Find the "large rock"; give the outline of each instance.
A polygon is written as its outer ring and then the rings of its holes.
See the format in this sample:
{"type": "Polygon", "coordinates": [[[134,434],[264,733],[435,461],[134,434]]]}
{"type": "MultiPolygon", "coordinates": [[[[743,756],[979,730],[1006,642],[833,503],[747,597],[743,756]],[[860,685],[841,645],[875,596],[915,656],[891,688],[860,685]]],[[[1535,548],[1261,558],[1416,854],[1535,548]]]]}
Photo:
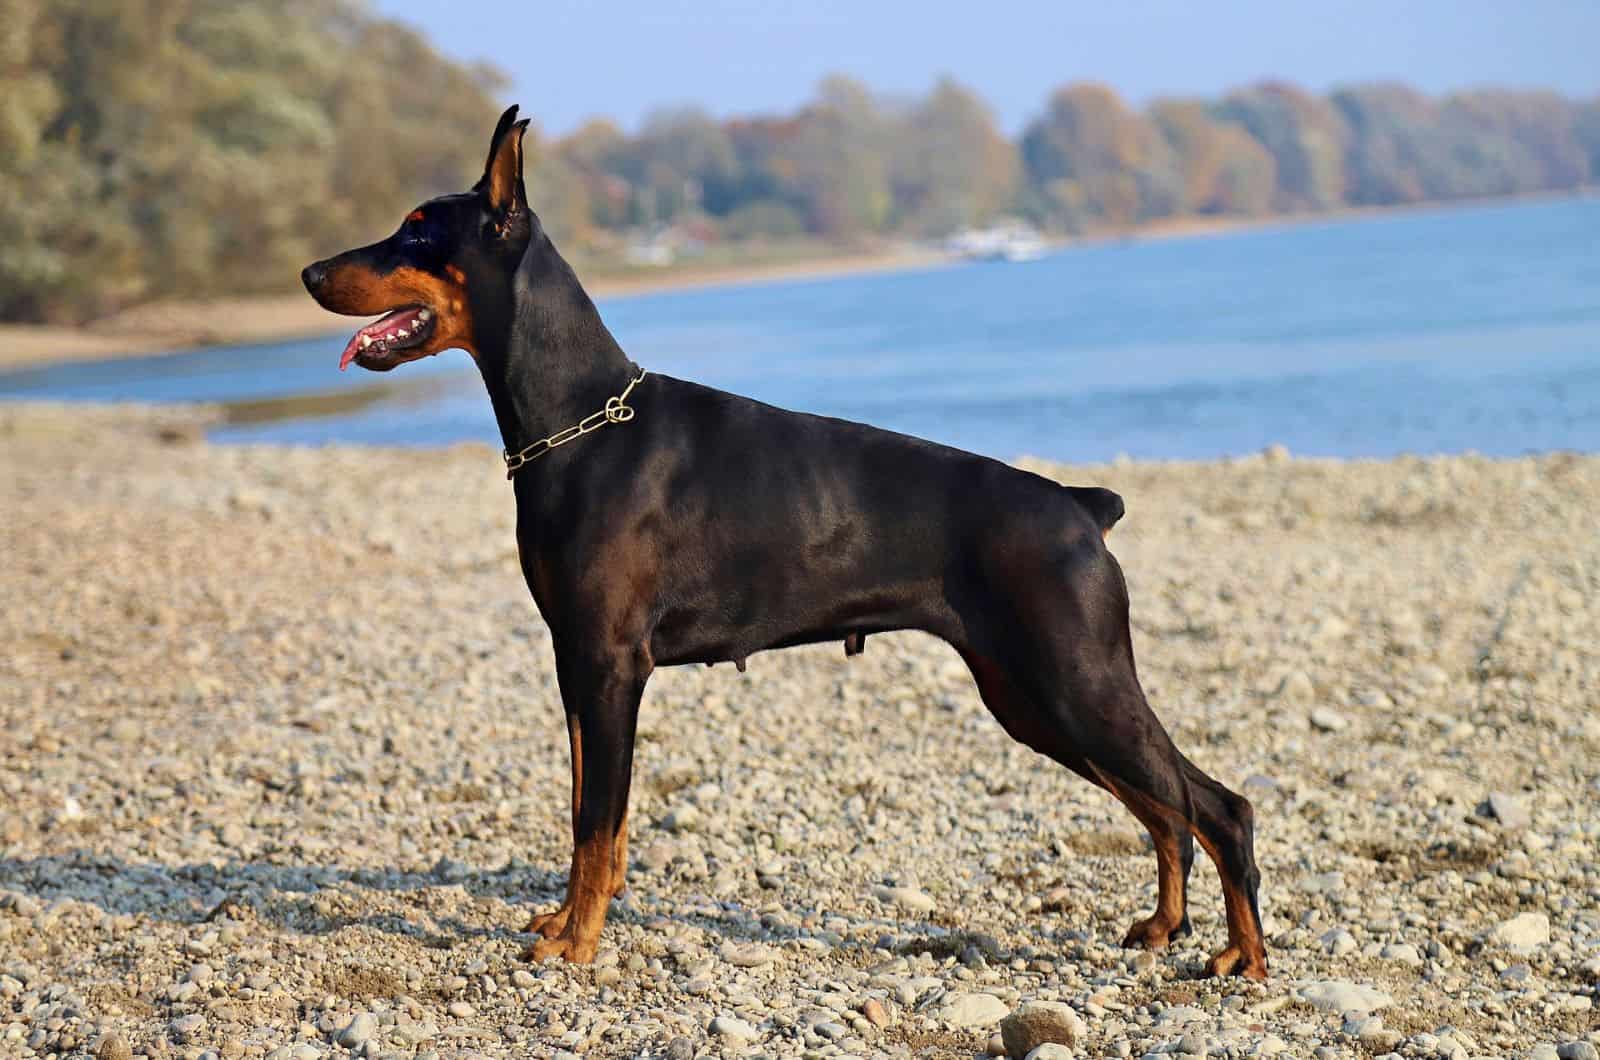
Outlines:
{"type": "Polygon", "coordinates": [[[377,1032],[378,1024],[376,1016],[369,1012],[361,1012],[354,1016],[346,1026],[338,1032],[335,1040],[340,1045],[350,1049],[355,1049],[371,1038],[377,1032]]]}
{"type": "Polygon", "coordinates": [[[1491,933],[1491,941],[1520,954],[1527,954],[1550,942],[1550,924],[1547,916],[1540,913],[1523,913],[1511,918],[1497,926],[1491,933]]]}
{"type": "Polygon", "coordinates": [[[1522,800],[1510,794],[1501,792],[1491,792],[1482,808],[1483,815],[1495,819],[1504,830],[1519,831],[1527,828],[1532,824],[1531,815],[1522,800]]]}
{"type": "Polygon", "coordinates": [[[983,993],[968,994],[954,994],[945,999],[936,1012],[937,1018],[961,1028],[986,1028],[994,1026],[1008,1014],[1007,1005],[994,995],[983,993]]]}
{"type": "Polygon", "coordinates": [[[719,1015],[711,1020],[707,1028],[709,1034],[736,1043],[743,1043],[752,1041],[760,1035],[754,1026],[740,1018],[724,1015],[719,1015]]]}
{"type": "Polygon", "coordinates": [[[1086,1025],[1074,1010],[1065,1004],[1057,1002],[1035,1001],[1023,1005],[1000,1021],[1000,1031],[1007,1055],[1011,1057],[1026,1057],[1042,1044],[1053,1043],[1068,1046],[1076,1045],[1086,1034],[1086,1025]]]}
{"type": "Polygon", "coordinates": [[[920,890],[909,887],[897,887],[883,886],[875,889],[874,894],[880,901],[914,912],[931,912],[935,907],[935,902],[933,898],[920,890]]]}
{"type": "Polygon", "coordinates": [[[1340,980],[1326,980],[1306,984],[1299,989],[1298,994],[1300,998],[1318,1008],[1333,1012],[1370,1012],[1393,1005],[1393,1000],[1388,994],[1369,986],[1340,980]]]}

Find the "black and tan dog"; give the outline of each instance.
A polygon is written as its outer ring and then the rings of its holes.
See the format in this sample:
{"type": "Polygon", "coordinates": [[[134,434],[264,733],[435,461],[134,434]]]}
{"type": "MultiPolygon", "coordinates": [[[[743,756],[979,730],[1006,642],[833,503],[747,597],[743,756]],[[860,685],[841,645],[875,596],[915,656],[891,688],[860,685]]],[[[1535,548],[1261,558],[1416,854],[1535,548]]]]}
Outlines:
{"type": "Polygon", "coordinates": [[[1102,537],[1122,514],[1122,500],[1106,489],[1065,487],[986,458],[851,422],[793,413],[674,378],[644,373],[623,353],[526,201],[522,175],[522,123],[511,108],[494,131],[484,176],[472,190],[423,203],[390,238],[308,266],[303,282],[323,307],[350,315],[386,314],[355,333],[341,361],[380,371],[456,346],[478,363],[504,440],[517,506],[517,539],[525,579],[551,633],[572,752],[574,850],[565,902],[529,926],[540,935],[528,956],[593,960],[611,897],[624,887],[629,786],[637,715],[644,686],[656,666],[743,660],[764,649],[839,639],[853,655],[870,633],[901,629],[924,630],[952,644],[969,666],[985,703],[1010,735],[1114,794],[1150,831],[1158,860],[1158,908],[1128,931],[1125,944],[1159,948],[1188,931],[1186,884],[1196,837],[1220,870],[1229,940],[1207,971],[1264,978],[1267,968],[1258,910],[1251,805],[1184,758],[1146,702],[1135,672],[1124,578],[1102,537]]]}

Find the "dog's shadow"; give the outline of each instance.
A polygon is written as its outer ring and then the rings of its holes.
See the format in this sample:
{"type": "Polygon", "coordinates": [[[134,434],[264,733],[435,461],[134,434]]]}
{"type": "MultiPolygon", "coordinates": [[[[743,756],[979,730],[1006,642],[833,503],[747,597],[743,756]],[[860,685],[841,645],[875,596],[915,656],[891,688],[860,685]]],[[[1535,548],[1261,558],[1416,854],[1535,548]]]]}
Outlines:
{"type": "MultiPolygon", "coordinates": [[[[241,861],[168,865],[154,862],[131,862],[87,850],[25,858],[0,858],[0,890],[26,895],[46,908],[62,899],[85,903],[110,914],[143,916],[189,927],[223,919],[254,919],[290,934],[326,935],[357,926],[415,939],[429,947],[448,951],[464,943],[479,948],[488,940],[524,945],[534,937],[522,931],[531,913],[553,908],[565,892],[566,874],[515,860],[501,869],[482,869],[447,861],[421,871],[241,861]],[[495,900],[500,904],[469,921],[459,916],[448,890],[458,887],[475,900],[495,900]],[[400,896],[402,907],[360,912],[358,888],[400,896]]],[[[762,942],[774,945],[826,935],[820,930],[764,922],[760,913],[732,898],[667,902],[631,889],[611,907],[607,923],[646,926],[664,921],[694,925],[734,943],[762,942]]],[[[905,952],[960,952],[964,935],[935,925],[864,917],[844,917],[851,929],[872,925],[900,939],[905,952]]],[[[791,914],[803,920],[816,912],[785,903],[791,914]]],[[[831,909],[825,914],[830,921],[841,917],[831,909]]]]}

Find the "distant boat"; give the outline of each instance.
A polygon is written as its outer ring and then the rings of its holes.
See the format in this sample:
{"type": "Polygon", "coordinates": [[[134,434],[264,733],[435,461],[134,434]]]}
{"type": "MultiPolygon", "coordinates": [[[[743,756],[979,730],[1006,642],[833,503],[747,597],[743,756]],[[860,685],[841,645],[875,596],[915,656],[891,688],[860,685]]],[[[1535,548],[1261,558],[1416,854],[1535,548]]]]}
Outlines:
{"type": "Polygon", "coordinates": [[[1041,235],[1031,226],[1019,221],[1007,221],[982,229],[966,229],[946,239],[945,248],[949,253],[968,260],[1018,262],[1032,261],[1044,256],[1048,247],[1041,235]]]}

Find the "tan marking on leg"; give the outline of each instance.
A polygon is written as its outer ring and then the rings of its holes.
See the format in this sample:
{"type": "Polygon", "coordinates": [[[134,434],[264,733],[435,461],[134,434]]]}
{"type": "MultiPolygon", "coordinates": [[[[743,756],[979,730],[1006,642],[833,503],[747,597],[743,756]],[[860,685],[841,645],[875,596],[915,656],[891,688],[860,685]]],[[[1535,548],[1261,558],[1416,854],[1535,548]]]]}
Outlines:
{"type": "Polygon", "coordinates": [[[626,889],[627,883],[629,818],[626,808],[613,843],[612,867],[613,877],[612,897],[619,895],[626,889]]]}
{"type": "Polygon", "coordinates": [[[565,928],[572,909],[573,899],[573,884],[578,874],[576,839],[581,801],[583,762],[581,728],[576,714],[568,714],[568,723],[572,788],[572,808],[571,821],[574,838],[574,848],[570,866],[566,894],[560,906],[552,912],[534,915],[524,930],[531,933],[538,933],[547,937],[555,937],[565,928]]]}
{"type": "Polygon", "coordinates": [[[1187,822],[1155,800],[1096,771],[1108,788],[1148,830],[1155,848],[1158,868],[1158,896],[1156,909],[1152,915],[1134,923],[1123,940],[1123,947],[1140,947],[1156,950],[1165,948],[1183,921],[1185,909],[1185,884],[1178,837],[1175,827],[1188,828],[1187,822]]]}
{"type": "Polygon", "coordinates": [[[1249,898],[1223,868],[1224,862],[1209,841],[1197,829],[1194,835],[1218,868],[1223,890],[1228,931],[1228,946],[1208,961],[1206,973],[1211,976],[1239,976],[1259,980],[1267,979],[1267,964],[1264,943],[1257,929],[1249,898]]]}
{"type": "Polygon", "coordinates": [[[524,956],[536,961],[542,961],[552,956],[560,956],[573,963],[588,964],[594,960],[612,893],[612,861],[616,835],[598,832],[577,847],[570,915],[562,932],[555,937],[536,940],[524,956]]]}
{"type": "Polygon", "coordinates": [[[1114,779],[1089,762],[1088,767],[1098,783],[1118,799],[1147,829],[1156,851],[1158,871],[1158,891],[1157,908],[1151,916],[1135,922],[1125,935],[1122,944],[1125,948],[1140,947],[1155,950],[1165,948],[1184,919],[1186,886],[1175,828],[1189,829],[1188,822],[1170,808],[1114,779]]]}

